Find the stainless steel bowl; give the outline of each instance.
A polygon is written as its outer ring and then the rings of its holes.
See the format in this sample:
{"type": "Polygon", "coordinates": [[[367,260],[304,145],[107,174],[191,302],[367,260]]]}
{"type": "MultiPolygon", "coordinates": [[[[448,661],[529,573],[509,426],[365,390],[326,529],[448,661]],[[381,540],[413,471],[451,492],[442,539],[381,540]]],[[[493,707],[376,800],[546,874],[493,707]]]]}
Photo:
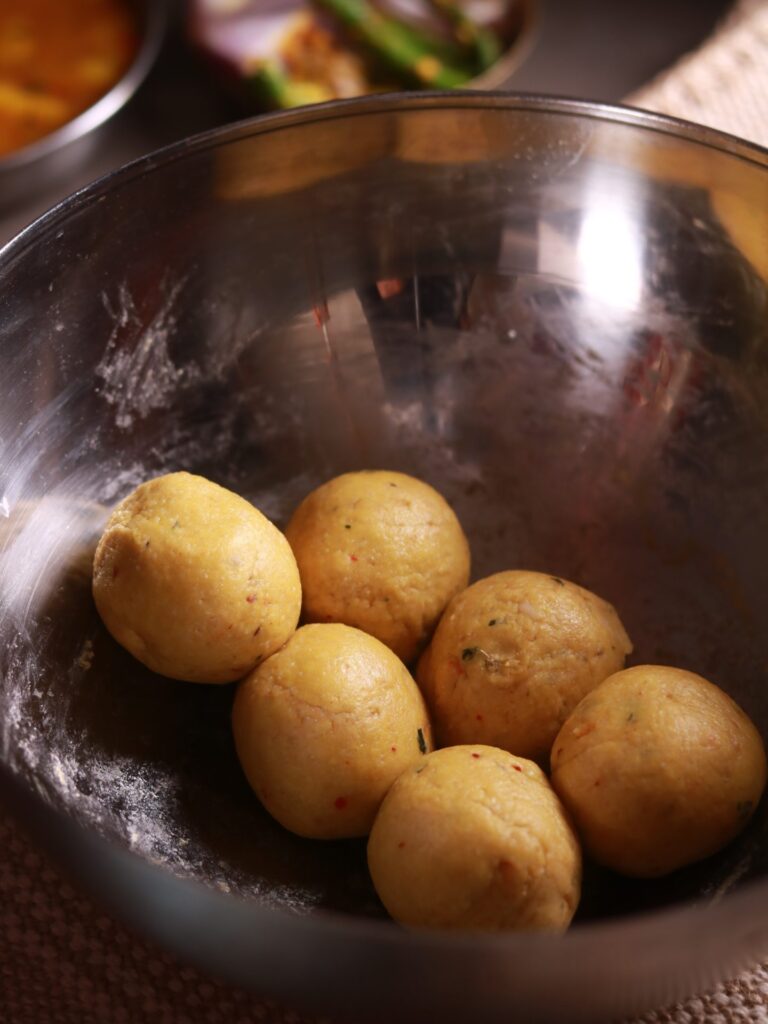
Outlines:
{"type": "Polygon", "coordinates": [[[245,494],[279,522],[313,484],[350,467],[390,466],[434,482],[452,500],[472,539],[475,576],[510,566],[547,569],[591,587],[617,604],[636,644],[635,660],[671,663],[701,672],[734,693],[767,736],[765,589],[768,578],[768,153],[717,133],[632,110],[532,97],[458,93],[375,98],[303,110],[217,130],[143,159],[63,202],[0,252],[0,679],[2,792],[45,843],[126,919],[223,977],[316,1010],[343,1011],[369,1021],[595,1021],[644,1008],[703,987],[768,951],[768,842],[764,807],[739,842],[716,857],[659,882],[630,882],[590,867],[580,917],[567,937],[407,933],[385,919],[366,876],[363,844],[301,842],[269,821],[240,775],[229,735],[230,688],[189,686],[154,677],[117,648],[98,621],[89,596],[89,555],[107,507],[145,477],[178,467],[200,471],[245,494]]]}
{"type": "Polygon", "coordinates": [[[128,102],[145,79],[160,49],[168,20],[169,0],[129,0],[130,7],[134,10],[138,25],[139,45],[133,61],[123,76],[94,104],[64,125],[31,144],[0,159],[0,210],[32,196],[40,189],[62,178],[87,159],[99,136],[98,130],[128,102]]]}
{"type": "Polygon", "coordinates": [[[539,29],[539,21],[537,0],[520,0],[517,29],[515,35],[498,60],[487,70],[469,83],[468,88],[479,90],[499,90],[510,87],[517,72],[529,56],[535,44],[539,29]]]}

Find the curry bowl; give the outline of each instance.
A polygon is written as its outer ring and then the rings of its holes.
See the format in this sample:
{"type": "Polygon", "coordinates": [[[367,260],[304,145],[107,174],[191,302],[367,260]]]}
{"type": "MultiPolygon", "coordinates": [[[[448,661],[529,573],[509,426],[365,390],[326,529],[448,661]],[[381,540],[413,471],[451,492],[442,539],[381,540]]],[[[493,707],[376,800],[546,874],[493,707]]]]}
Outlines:
{"type": "MultiPolygon", "coordinates": [[[[86,160],[100,136],[99,130],[127,104],[148,74],[157,56],[164,36],[168,14],[168,0],[126,0],[129,17],[134,21],[135,43],[132,56],[125,69],[101,96],[71,119],[29,143],[0,156],[0,207],[9,206],[23,198],[28,198],[73,170],[86,160]]],[[[48,96],[42,95],[41,102],[48,103],[48,96]]],[[[69,59],[65,48],[63,60],[69,59]]],[[[24,65],[25,73],[31,71],[24,65]]]]}
{"type": "Polygon", "coordinates": [[[362,841],[314,843],[291,836],[268,818],[241,775],[230,737],[231,687],[190,686],[153,675],[118,648],[99,621],[89,592],[92,548],[110,507],[142,480],[178,468],[201,473],[246,496],[280,526],[309,489],[344,469],[381,467],[406,471],[437,485],[455,508],[471,540],[474,578],[511,566],[557,573],[602,594],[618,608],[635,644],[633,663],[669,663],[701,673],[732,693],[768,737],[768,636],[763,623],[768,560],[768,153],[733,138],[638,111],[548,98],[454,93],[377,97],[300,110],[217,129],[136,162],[64,201],[0,252],[0,784],[6,799],[45,844],[123,918],[217,975],[308,1009],[372,1020],[602,1020],[661,1004],[725,977],[768,950],[768,819],[762,806],[738,842],[716,856],[659,881],[630,881],[589,866],[581,910],[566,936],[443,934],[403,930],[387,919],[368,880],[362,841]]]}

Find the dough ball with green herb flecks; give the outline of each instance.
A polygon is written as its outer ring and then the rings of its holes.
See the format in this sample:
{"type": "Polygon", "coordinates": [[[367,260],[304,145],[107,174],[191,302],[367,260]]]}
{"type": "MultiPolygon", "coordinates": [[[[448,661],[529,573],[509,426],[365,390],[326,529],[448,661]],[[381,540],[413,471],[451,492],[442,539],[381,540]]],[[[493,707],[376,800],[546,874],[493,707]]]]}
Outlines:
{"type": "Polygon", "coordinates": [[[614,607],[592,593],[559,577],[535,572],[507,571],[485,578],[456,596],[447,608],[417,672],[430,709],[438,743],[442,746],[470,742],[486,743],[535,760],[545,761],[556,733],[578,702],[605,678],[622,668],[632,646],[614,607]]]}
{"type": "Polygon", "coordinates": [[[286,531],[301,572],[305,617],[311,622],[340,622],[362,629],[382,641],[407,663],[422,650],[447,602],[469,582],[470,550],[459,521],[443,497],[426,483],[401,473],[389,471],[351,472],[334,478],[310,493],[295,511],[286,531]]]}
{"type": "Polygon", "coordinates": [[[567,720],[553,744],[552,783],[572,815],[587,849],[595,860],[619,872],[638,877],[657,877],[716,852],[740,832],[758,804],[766,782],[766,756],[760,735],[748,717],[723,690],[692,672],[662,666],[639,666],[612,675],[582,701],[567,720]]]}
{"type": "Polygon", "coordinates": [[[163,675],[194,682],[221,683],[237,680],[285,643],[297,625],[301,602],[299,573],[289,545],[278,529],[245,499],[200,476],[178,471],[143,483],[118,504],[110,516],[95,552],[93,572],[93,593],[100,616],[113,637],[143,664],[163,675]]]}
{"type": "Polygon", "coordinates": [[[422,695],[403,663],[384,644],[359,630],[340,624],[309,624],[299,629],[282,649],[258,667],[238,688],[232,714],[236,749],[248,781],[267,810],[288,830],[309,838],[343,838],[367,835],[379,806],[391,783],[408,767],[421,759],[431,746],[431,729],[422,695]]]}
{"type": "Polygon", "coordinates": [[[462,745],[436,751],[405,772],[392,786],[379,811],[368,842],[368,863],[376,891],[390,914],[403,924],[415,927],[480,930],[562,931],[568,926],[580,899],[581,859],[579,846],[563,808],[540,768],[530,761],[484,745],[462,745]]]}

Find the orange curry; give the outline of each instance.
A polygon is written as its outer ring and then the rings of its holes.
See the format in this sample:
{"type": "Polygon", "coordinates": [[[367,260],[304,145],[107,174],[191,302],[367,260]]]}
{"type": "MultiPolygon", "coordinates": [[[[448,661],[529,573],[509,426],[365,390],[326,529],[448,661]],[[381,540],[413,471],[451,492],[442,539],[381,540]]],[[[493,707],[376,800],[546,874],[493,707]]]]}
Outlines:
{"type": "Polygon", "coordinates": [[[0,0],[0,156],[21,148],[53,131],[92,105],[124,74],[135,53],[137,45],[136,27],[130,10],[123,0],[0,0]]]}

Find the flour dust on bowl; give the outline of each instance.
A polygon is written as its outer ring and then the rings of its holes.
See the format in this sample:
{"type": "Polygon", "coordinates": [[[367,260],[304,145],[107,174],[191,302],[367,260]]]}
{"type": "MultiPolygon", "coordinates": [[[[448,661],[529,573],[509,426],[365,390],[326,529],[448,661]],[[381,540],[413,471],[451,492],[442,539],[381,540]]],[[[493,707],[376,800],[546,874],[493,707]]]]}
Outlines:
{"type": "Polygon", "coordinates": [[[768,155],[717,133],[632,111],[549,99],[453,94],[374,98],[296,112],[218,130],[142,160],[66,201],[18,237],[0,254],[0,643],[2,789],[19,813],[117,912],[177,951],[232,981],[316,1011],[345,1012],[366,1020],[601,1020],[662,1003],[725,977],[768,949],[768,836],[762,807],[734,846],[662,880],[631,881],[591,868],[575,924],[565,937],[408,932],[387,921],[367,876],[362,842],[311,843],[289,835],[265,815],[239,770],[230,736],[230,688],[193,686],[156,677],[115,645],[98,620],[89,590],[90,554],[109,507],[145,478],[180,468],[200,473],[249,498],[281,526],[311,488],[345,470],[380,467],[421,476],[448,497],[471,539],[474,578],[512,567],[558,573],[605,597],[618,608],[635,646],[632,662],[675,665],[703,675],[728,691],[768,735],[764,593],[768,570],[768,265],[768,155]]]}

